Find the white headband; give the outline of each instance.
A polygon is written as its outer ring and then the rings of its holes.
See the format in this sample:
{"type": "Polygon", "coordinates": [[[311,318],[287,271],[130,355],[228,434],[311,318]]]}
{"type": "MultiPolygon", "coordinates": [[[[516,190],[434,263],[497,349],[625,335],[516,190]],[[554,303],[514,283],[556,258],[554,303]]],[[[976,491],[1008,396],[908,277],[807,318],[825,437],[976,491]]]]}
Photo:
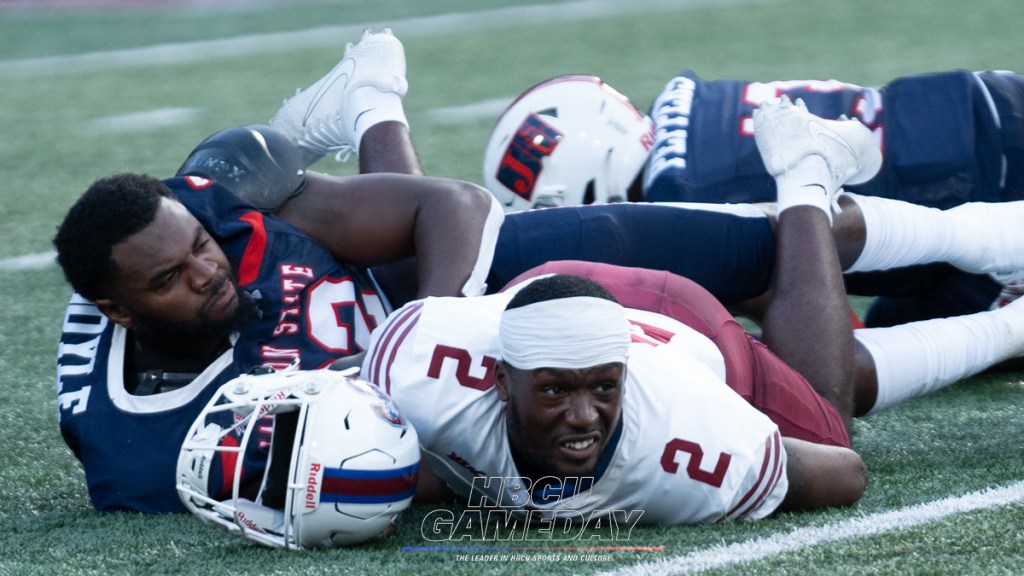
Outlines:
{"type": "Polygon", "coordinates": [[[512,366],[520,369],[553,368],[580,369],[614,362],[625,363],[631,338],[629,325],[623,308],[617,303],[606,299],[593,297],[571,297],[535,303],[503,312],[500,324],[499,335],[502,358],[512,366]]]}

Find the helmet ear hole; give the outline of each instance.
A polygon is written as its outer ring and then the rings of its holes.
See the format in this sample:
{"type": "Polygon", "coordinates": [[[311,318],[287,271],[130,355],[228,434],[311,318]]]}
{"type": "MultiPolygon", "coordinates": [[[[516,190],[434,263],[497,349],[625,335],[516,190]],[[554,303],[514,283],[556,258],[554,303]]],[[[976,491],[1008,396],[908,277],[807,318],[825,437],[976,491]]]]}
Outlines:
{"type": "Polygon", "coordinates": [[[595,187],[595,180],[592,179],[587,182],[584,192],[582,200],[582,204],[587,205],[593,204],[596,200],[595,187]]]}
{"type": "Polygon", "coordinates": [[[627,191],[627,202],[640,202],[644,200],[643,189],[643,171],[637,172],[637,174],[627,191]]]}

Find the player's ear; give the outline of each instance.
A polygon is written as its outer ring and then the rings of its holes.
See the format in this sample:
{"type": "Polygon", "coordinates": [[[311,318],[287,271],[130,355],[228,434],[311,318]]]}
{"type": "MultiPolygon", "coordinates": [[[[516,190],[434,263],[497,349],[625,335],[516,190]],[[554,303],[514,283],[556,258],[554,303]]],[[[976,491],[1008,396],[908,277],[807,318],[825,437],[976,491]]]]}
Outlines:
{"type": "Polygon", "coordinates": [[[499,361],[496,366],[495,373],[495,386],[500,400],[507,403],[509,399],[508,388],[508,384],[510,377],[508,365],[503,361],[499,361]]]}
{"type": "Polygon", "coordinates": [[[115,323],[120,325],[126,329],[131,329],[134,323],[133,319],[129,312],[122,307],[121,305],[110,299],[104,298],[100,298],[93,301],[97,309],[115,323]]]}

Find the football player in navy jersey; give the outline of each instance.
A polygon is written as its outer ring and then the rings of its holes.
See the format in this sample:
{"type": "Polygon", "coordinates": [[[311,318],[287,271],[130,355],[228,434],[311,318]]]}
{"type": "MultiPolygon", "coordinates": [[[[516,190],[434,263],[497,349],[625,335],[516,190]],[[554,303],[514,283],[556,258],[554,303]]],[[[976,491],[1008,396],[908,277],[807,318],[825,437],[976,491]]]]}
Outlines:
{"type": "MultiPolygon", "coordinates": [[[[58,355],[58,403],[62,435],[84,467],[92,504],[99,510],[184,511],[175,491],[174,469],[185,432],[218,385],[252,369],[318,368],[365,348],[371,331],[390,309],[364,268],[416,256],[415,283],[419,296],[481,293],[502,211],[485,189],[470,183],[383,171],[409,171],[411,142],[400,104],[406,89],[404,52],[398,40],[389,32],[365,34],[358,46],[349,46],[340,64],[320,81],[286,101],[273,123],[287,123],[320,152],[363,148],[359,158],[366,174],[342,179],[305,173],[302,149],[266,126],[241,127],[230,133],[246,142],[227,166],[217,154],[223,133],[199,145],[177,177],[161,181],[144,175],[123,174],[97,180],[71,208],[54,238],[62,270],[75,291],[67,310],[58,355]],[[275,204],[291,198],[276,216],[263,213],[233,192],[248,189],[273,189],[275,204]],[[254,183],[269,173],[272,181],[254,183]]],[[[259,471],[266,454],[247,453],[247,470],[259,471]]],[[[212,493],[232,486],[226,475],[212,493]]]]}
{"type": "MultiPolygon", "coordinates": [[[[876,89],[834,80],[754,82],[731,79],[704,80],[688,69],[669,81],[650,109],[658,134],[643,178],[647,201],[758,202],[771,198],[772,187],[750,142],[749,112],[765,99],[785,94],[804,101],[812,113],[827,118],[846,116],[859,119],[874,131],[886,159],[878,176],[864,183],[847,186],[850,192],[896,199],[944,209],[970,201],[993,202],[1024,200],[1024,76],[1011,72],[954,70],[899,77],[876,89]]],[[[851,292],[879,295],[864,319],[868,326],[890,326],[915,320],[969,313],[1005,304],[1024,290],[1024,275],[974,275],[940,264],[919,267],[896,274],[858,275],[847,278],[851,292]]]]}
{"type": "MultiPolygon", "coordinates": [[[[763,101],[784,95],[803,100],[811,112],[824,118],[855,117],[871,128],[885,154],[880,174],[867,182],[847,184],[848,192],[902,200],[925,206],[947,208],[967,202],[997,202],[1024,199],[1024,77],[1016,73],[954,70],[900,77],[877,89],[834,80],[805,80],[760,82],[732,79],[704,80],[688,69],[670,80],[645,115],[624,96],[594,76],[564,76],[545,81],[521,94],[499,119],[491,135],[484,161],[484,183],[509,209],[622,201],[733,203],[768,202],[774,196],[774,186],[753,143],[751,112],[763,101]]],[[[886,326],[919,319],[968,313],[1000,305],[1024,291],[1024,274],[970,275],[940,263],[881,275],[847,276],[850,293],[879,296],[865,320],[868,325],[886,326]]]]}
{"type": "Polygon", "coordinates": [[[994,202],[1024,199],[1024,125],[1019,114],[1024,107],[1024,76],[1007,72],[954,70],[899,77],[876,89],[833,80],[755,82],[730,79],[704,80],[688,69],[669,81],[649,110],[657,131],[644,178],[644,191],[647,201],[732,202],[763,202],[772,199],[773,187],[753,147],[749,113],[763,101],[783,95],[802,100],[813,114],[824,118],[855,117],[872,129],[886,158],[879,175],[866,182],[848,185],[848,192],[903,200],[926,206],[947,208],[971,201],[994,202]]]}

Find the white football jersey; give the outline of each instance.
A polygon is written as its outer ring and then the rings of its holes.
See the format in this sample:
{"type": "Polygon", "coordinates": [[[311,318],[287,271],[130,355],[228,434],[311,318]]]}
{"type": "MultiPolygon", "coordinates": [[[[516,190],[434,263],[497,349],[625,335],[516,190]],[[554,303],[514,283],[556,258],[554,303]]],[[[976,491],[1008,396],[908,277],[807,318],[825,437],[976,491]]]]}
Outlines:
{"type": "Polygon", "coordinates": [[[485,496],[490,504],[562,517],[643,513],[638,523],[664,525],[714,522],[727,518],[759,519],[773,512],[787,494],[786,457],[777,426],[730,389],[724,382],[724,361],[716,346],[704,336],[665,315],[627,309],[634,330],[624,390],[621,436],[604,472],[590,487],[552,502],[537,501],[529,492],[529,481],[516,481],[520,475],[512,458],[505,422],[505,407],[494,388],[494,373],[499,354],[497,334],[501,314],[512,293],[471,298],[431,298],[411,303],[395,313],[374,333],[361,375],[381,385],[395,400],[417,431],[424,451],[438,476],[474,506],[485,496]]]}

